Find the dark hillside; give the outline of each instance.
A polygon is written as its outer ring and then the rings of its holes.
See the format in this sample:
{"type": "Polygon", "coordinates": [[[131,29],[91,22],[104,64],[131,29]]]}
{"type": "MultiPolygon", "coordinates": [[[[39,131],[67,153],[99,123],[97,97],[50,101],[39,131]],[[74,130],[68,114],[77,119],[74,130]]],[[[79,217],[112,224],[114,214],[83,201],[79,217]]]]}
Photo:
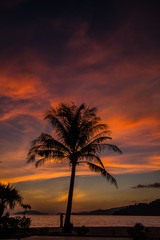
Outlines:
{"type": "Polygon", "coordinates": [[[114,213],[114,215],[127,215],[144,216],[160,216],[160,199],[158,199],[149,203],[141,203],[133,205],[131,205],[125,208],[119,210],[114,213]]]}

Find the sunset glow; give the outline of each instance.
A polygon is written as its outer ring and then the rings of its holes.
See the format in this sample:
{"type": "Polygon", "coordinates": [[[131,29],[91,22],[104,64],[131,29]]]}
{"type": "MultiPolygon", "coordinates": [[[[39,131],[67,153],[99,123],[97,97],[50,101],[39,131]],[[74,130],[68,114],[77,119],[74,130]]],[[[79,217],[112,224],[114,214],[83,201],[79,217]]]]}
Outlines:
{"type": "MultiPolygon", "coordinates": [[[[102,6],[95,0],[92,6],[91,1],[74,5],[69,9],[66,3],[63,7],[57,3],[54,7],[48,0],[43,6],[44,1],[13,1],[7,0],[2,3],[3,12],[1,17],[2,25],[1,33],[0,80],[0,129],[1,133],[0,140],[0,178],[3,183],[15,183],[31,203],[35,204],[35,199],[31,197],[33,189],[29,190],[30,194],[28,198],[20,182],[30,185],[31,181],[39,181],[53,179],[59,179],[70,176],[70,169],[67,161],[62,163],[48,163],[38,168],[26,164],[27,153],[30,146],[30,142],[42,132],[54,134],[47,121],[43,121],[45,112],[50,105],[55,106],[62,102],[73,102],[78,105],[84,102],[90,106],[96,106],[98,110],[97,114],[103,122],[108,124],[112,139],[110,143],[117,145],[123,151],[122,155],[106,151],[102,153],[101,157],[107,170],[116,177],[131,174],[137,174],[141,182],[140,174],[148,174],[155,171],[160,173],[160,57],[160,40],[157,32],[159,28],[159,11],[158,2],[142,1],[125,1],[121,4],[117,1],[103,1],[102,6]],[[27,10],[31,14],[26,14],[27,10]]],[[[89,197],[82,187],[78,192],[78,184],[75,193],[75,201],[81,201],[74,208],[82,210],[86,208],[89,197]],[[81,202],[83,198],[87,199],[85,204],[81,202]]],[[[129,196],[119,197],[119,202],[114,202],[114,192],[113,197],[105,208],[124,204],[130,203],[129,196]]],[[[77,176],[96,177],[84,166],[77,166],[77,176]]],[[[66,190],[54,198],[58,209],[62,209],[62,203],[66,198],[66,190]]],[[[156,198],[157,194],[153,189],[153,194],[147,195],[147,199],[156,198]]],[[[146,183],[153,183],[160,180],[152,178],[146,183]]],[[[90,204],[92,209],[96,208],[96,200],[90,204]]],[[[142,198],[137,197],[137,201],[145,199],[145,193],[142,198]]],[[[131,187],[132,182],[126,191],[131,187]]]]}

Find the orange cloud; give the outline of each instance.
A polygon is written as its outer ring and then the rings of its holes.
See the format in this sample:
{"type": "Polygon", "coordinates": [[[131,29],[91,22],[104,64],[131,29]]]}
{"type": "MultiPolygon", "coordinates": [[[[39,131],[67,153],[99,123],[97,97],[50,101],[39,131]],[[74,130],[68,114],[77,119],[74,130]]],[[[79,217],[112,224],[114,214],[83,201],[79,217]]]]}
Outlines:
{"type": "Polygon", "coordinates": [[[0,94],[1,94],[15,98],[26,98],[38,95],[36,90],[39,85],[39,81],[38,78],[32,75],[26,74],[17,74],[12,76],[1,75],[0,78],[0,94]]]}
{"type": "MultiPolygon", "coordinates": [[[[154,158],[158,153],[158,147],[160,140],[160,116],[159,111],[160,107],[159,82],[159,55],[157,51],[157,47],[154,47],[154,33],[148,35],[148,27],[152,26],[147,24],[147,32],[141,23],[134,30],[135,19],[133,15],[127,16],[127,21],[118,22],[113,31],[107,30],[108,24],[105,25],[104,31],[99,31],[98,27],[95,30],[90,21],[82,21],[75,22],[61,17],[57,19],[52,19],[46,26],[51,26],[50,30],[55,31],[60,34],[60,38],[55,39],[52,35],[48,38],[51,42],[44,38],[41,29],[37,30],[33,24],[24,30],[25,32],[21,29],[21,35],[23,40],[19,47],[20,51],[14,53],[17,48],[16,41],[12,41],[13,46],[6,48],[6,52],[13,49],[13,55],[9,58],[2,56],[0,60],[4,62],[0,72],[0,94],[2,98],[0,121],[2,133],[1,143],[2,175],[3,180],[12,182],[25,181],[33,179],[51,178],[70,174],[67,167],[65,168],[57,167],[54,173],[49,169],[49,165],[42,171],[43,167],[38,171],[32,166],[29,168],[24,167],[27,151],[30,141],[42,132],[50,131],[47,123],[43,123],[43,113],[50,104],[56,105],[63,101],[73,101],[77,104],[84,102],[89,105],[98,106],[98,115],[102,116],[102,121],[108,123],[113,137],[112,143],[118,145],[123,151],[123,156],[112,155],[108,152],[103,153],[102,157],[105,164],[112,173],[120,173],[155,170],[159,170],[159,161],[154,158]],[[141,37],[143,41],[139,43],[137,36],[141,37]],[[16,169],[16,173],[13,173],[13,169],[16,169]],[[5,100],[8,96],[9,100],[5,100]]],[[[80,167],[77,174],[92,174],[85,167],[80,167]]],[[[150,12],[143,17],[147,23],[149,18],[146,18],[150,12]]],[[[135,13],[140,17],[139,13],[135,13]]]]}

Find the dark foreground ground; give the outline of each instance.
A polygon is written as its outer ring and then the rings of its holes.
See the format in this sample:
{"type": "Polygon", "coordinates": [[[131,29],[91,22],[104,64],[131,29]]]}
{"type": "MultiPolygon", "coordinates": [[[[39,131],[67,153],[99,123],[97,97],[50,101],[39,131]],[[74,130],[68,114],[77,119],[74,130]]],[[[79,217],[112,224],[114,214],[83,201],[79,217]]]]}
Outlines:
{"type": "MultiPolygon", "coordinates": [[[[4,235],[0,233],[0,239],[16,239],[37,240],[70,240],[68,239],[74,240],[72,239],[81,240],[96,240],[101,239],[101,240],[105,239],[110,240],[127,240],[131,239],[128,234],[128,227],[88,227],[88,232],[84,234],[83,232],[74,232],[71,234],[66,234],[61,232],[63,231],[59,228],[32,228],[28,230],[26,230],[26,232],[22,231],[15,234],[9,233],[9,232],[4,235]]],[[[152,227],[148,229],[149,231],[148,233],[149,239],[154,240],[160,240],[160,228],[158,227],[152,227]]]]}
{"type": "MultiPolygon", "coordinates": [[[[21,240],[75,240],[73,239],[78,240],[100,240],[98,239],[103,240],[131,240],[131,238],[112,238],[108,237],[110,238],[106,237],[92,237],[86,236],[84,237],[80,236],[82,237],[78,236],[75,237],[71,236],[73,237],[69,236],[31,236],[33,237],[21,238],[21,240]]],[[[14,239],[7,239],[10,240],[16,240],[14,239]]],[[[2,239],[0,240],[4,240],[6,239],[2,239]]]]}

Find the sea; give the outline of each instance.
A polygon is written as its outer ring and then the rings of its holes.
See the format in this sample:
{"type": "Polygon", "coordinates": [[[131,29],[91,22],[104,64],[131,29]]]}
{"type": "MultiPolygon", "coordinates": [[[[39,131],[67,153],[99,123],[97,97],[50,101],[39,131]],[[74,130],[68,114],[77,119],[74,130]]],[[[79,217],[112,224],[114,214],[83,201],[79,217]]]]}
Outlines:
{"type": "MultiPolygon", "coordinates": [[[[141,223],[146,227],[160,227],[160,216],[126,216],[106,215],[72,215],[71,217],[71,221],[73,225],[78,227],[82,226],[91,227],[108,227],[112,226],[119,227],[129,227],[133,226],[137,223],[141,223]]],[[[31,218],[31,227],[59,227],[60,225],[60,216],[58,215],[26,215],[26,216],[31,218]]]]}

